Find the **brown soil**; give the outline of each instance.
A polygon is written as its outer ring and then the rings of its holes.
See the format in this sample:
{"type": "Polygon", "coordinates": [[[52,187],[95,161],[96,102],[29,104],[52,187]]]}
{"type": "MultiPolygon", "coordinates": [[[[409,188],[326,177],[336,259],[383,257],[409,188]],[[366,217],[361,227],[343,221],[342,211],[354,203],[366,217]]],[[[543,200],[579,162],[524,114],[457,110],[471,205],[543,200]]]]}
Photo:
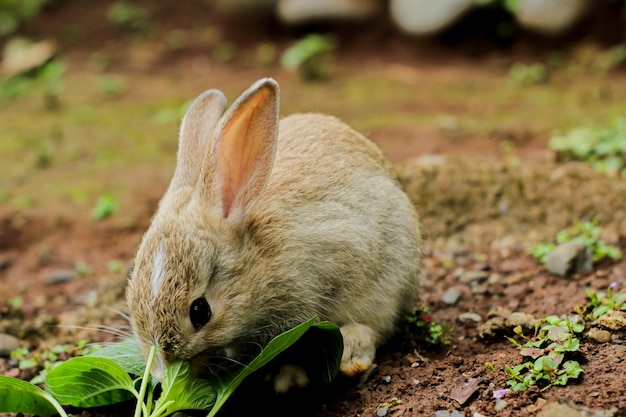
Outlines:
{"type": "MultiPolygon", "coordinates": [[[[471,83],[490,84],[496,92],[505,87],[507,64],[530,56],[532,37],[519,39],[508,50],[484,33],[452,49],[448,38],[418,42],[395,35],[384,21],[370,34],[358,37],[353,32],[367,33],[363,27],[337,28],[344,45],[334,61],[334,77],[325,84],[301,84],[296,76],[274,65],[264,68],[243,58],[224,63],[209,54],[222,39],[233,40],[242,51],[252,48],[261,40],[273,42],[280,49],[298,34],[278,27],[270,19],[251,25],[245,34],[238,30],[240,22],[216,17],[202,2],[141,2],[151,13],[151,31],[139,35],[110,25],[103,17],[109,2],[61,2],[26,28],[26,34],[60,39],[62,57],[71,64],[68,77],[87,83],[99,74],[93,69],[94,51],[107,53],[109,72],[124,76],[132,86],[119,100],[119,104],[179,97],[189,98],[205,88],[218,86],[232,97],[258,77],[272,75],[282,82],[284,111],[317,110],[335,113],[368,133],[397,165],[401,180],[419,208],[428,238],[424,266],[429,285],[421,295],[421,302],[431,309],[434,321],[452,326],[447,347],[412,346],[402,335],[379,351],[377,371],[364,381],[340,379],[328,386],[316,386],[276,398],[262,380],[251,379],[232,401],[224,415],[389,416],[434,416],[436,411],[457,411],[466,416],[525,416],[548,412],[546,404],[565,400],[595,410],[611,410],[607,415],[626,416],[625,331],[614,331],[611,343],[597,344],[583,337],[580,358],[585,374],[569,386],[507,393],[503,410],[497,411],[493,392],[507,387],[505,373],[487,370],[486,362],[498,369],[523,362],[520,355],[501,333],[481,339],[477,328],[493,315],[524,311],[537,317],[572,314],[576,306],[586,302],[585,290],[604,290],[612,282],[626,283],[626,261],[600,263],[591,272],[562,278],[550,275],[526,253],[532,243],[552,240],[555,233],[577,219],[598,219],[604,228],[603,240],[626,247],[626,181],[601,175],[583,163],[558,163],[545,144],[550,131],[566,126],[578,117],[549,119],[533,113],[527,120],[507,119],[485,128],[466,123],[466,118],[497,117],[498,106],[481,96],[482,90],[471,83]],[[448,129],[417,119],[375,124],[376,104],[368,101],[353,107],[334,104],[336,89],[346,85],[354,73],[395,83],[402,99],[391,103],[390,114],[453,114],[461,126],[448,129]],[[164,49],[158,39],[169,30],[192,25],[187,46],[180,50],[164,49]],[[467,88],[467,100],[446,95],[422,97],[419,93],[427,84],[467,88]],[[478,377],[476,391],[463,405],[451,398],[460,384],[478,377]],[[461,279],[467,271],[484,271],[488,280],[478,285],[461,279]],[[443,292],[456,287],[462,296],[454,306],[442,303],[443,292]],[[460,321],[462,313],[479,313],[482,322],[460,321]],[[386,46],[372,55],[369,45],[386,46]],[[77,40],[70,36],[71,30],[85,34],[77,40]],[[513,145],[513,151],[503,147],[503,142],[513,145]]],[[[46,204],[19,210],[8,202],[0,206],[0,333],[12,333],[33,350],[86,338],[96,341],[114,341],[118,335],[97,330],[102,326],[123,329],[125,270],[165,187],[173,165],[175,128],[162,160],[100,171],[91,182],[118,182],[124,213],[96,223],[64,198],[46,200],[46,204]],[[66,282],[48,283],[51,274],[75,272],[80,262],[91,268],[66,282]],[[109,261],[121,260],[125,268],[111,271],[109,261]],[[9,305],[18,295],[24,302],[18,310],[9,305]]],[[[59,182],[78,175],[59,166],[44,173],[33,171],[0,183],[17,194],[34,189],[48,178],[59,182]]],[[[582,93],[588,100],[608,89],[612,104],[625,101],[624,74],[616,72],[591,81],[592,87],[582,93]]],[[[0,373],[16,376],[16,363],[0,357],[0,373]]],[[[534,103],[511,101],[511,113],[525,114],[534,103]]],[[[106,415],[131,415],[123,406],[101,411],[106,415]]],[[[86,416],[101,415],[100,411],[82,413],[86,416]]]]}

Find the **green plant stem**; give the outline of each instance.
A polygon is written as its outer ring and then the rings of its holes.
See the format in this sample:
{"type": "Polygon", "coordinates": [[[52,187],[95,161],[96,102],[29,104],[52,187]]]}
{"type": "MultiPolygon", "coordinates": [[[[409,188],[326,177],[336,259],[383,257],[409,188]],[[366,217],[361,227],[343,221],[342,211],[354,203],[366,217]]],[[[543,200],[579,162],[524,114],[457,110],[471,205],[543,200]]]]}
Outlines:
{"type": "Polygon", "coordinates": [[[62,407],[60,403],[51,395],[46,392],[43,392],[43,394],[47,400],[51,403],[58,412],[61,417],[69,417],[68,415],[62,407]]]}
{"type": "Polygon", "coordinates": [[[147,409],[144,401],[146,393],[148,382],[149,384],[150,373],[152,366],[156,353],[156,347],[152,345],[147,361],[146,366],[142,380],[139,393],[137,405],[135,410],[134,417],[141,417],[142,409],[146,417],[148,416],[147,409]]]}

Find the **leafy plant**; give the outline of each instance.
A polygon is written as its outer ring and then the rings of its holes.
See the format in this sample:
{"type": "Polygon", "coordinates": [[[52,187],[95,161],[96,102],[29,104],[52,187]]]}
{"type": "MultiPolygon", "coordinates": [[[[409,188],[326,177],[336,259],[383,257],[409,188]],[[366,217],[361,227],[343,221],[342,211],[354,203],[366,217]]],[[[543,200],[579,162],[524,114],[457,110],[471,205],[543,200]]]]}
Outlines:
{"type": "Polygon", "coordinates": [[[99,197],[96,203],[91,212],[91,217],[96,220],[101,220],[106,218],[110,216],[119,210],[119,201],[112,196],[107,194],[99,197]]]}
{"type": "Polygon", "coordinates": [[[410,335],[420,340],[422,340],[432,345],[449,345],[450,341],[444,337],[453,329],[450,326],[438,324],[433,321],[430,313],[426,310],[422,310],[418,309],[412,314],[406,317],[407,329],[410,335]]]}
{"type": "Polygon", "coordinates": [[[147,362],[143,360],[136,342],[131,339],[105,347],[89,356],[77,357],[60,364],[47,374],[45,391],[36,386],[14,378],[0,376],[0,412],[37,414],[46,417],[57,414],[67,417],[62,404],[80,408],[89,408],[113,404],[136,398],[135,417],[162,417],[184,410],[199,410],[208,411],[208,417],[214,416],[246,377],[265,365],[296,342],[306,333],[316,331],[325,345],[323,351],[327,354],[325,374],[327,380],[332,379],[338,371],[343,345],[341,334],[337,326],[326,322],[316,323],[314,318],[275,337],[252,362],[237,373],[219,381],[190,378],[188,362],[180,360],[171,363],[166,370],[159,390],[149,374],[156,354],[155,346],[151,349],[147,362]]]}
{"type": "Polygon", "coordinates": [[[116,26],[127,29],[140,31],[146,29],[148,25],[148,14],[146,10],[140,7],[128,3],[124,1],[117,1],[107,8],[107,18],[110,23],[116,26]]]}
{"type": "Polygon", "coordinates": [[[584,306],[581,312],[583,314],[590,310],[589,317],[591,319],[597,319],[605,315],[610,311],[626,311],[626,289],[624,288],[618,291],[614,291],[617,287],[617,283],[614,283],[609,286],[605,292],[598,292],[588,289],[586,291],[587,296],[590,300],[588,304],[584,306]]]}
{"type": "Polygon", "coordinates": [[[573,360],[565,360],[567,355],[579,350],[579,339],[577,335],[583,332],[585,324],[572,322],[569,318],[562,319],[556,316],[549,316],[537,322],[533,336],[524,335],[521,326],[515,327],[514,332],[523,339],[525,343],[520,343],[512,337],[507,339],[519,349],[521,356],[532,359],[521,364],[513,366],[506,365],[503,370],[511,379],[506,383],[514,390],[524,390],[540,382],[547,383],[546,388],[553,385],[566,385],[569,380],[578,378],[583,371],[578,362],[573,360]]]}
{"type": "Polygon", "coordinates": [[[53,59],[41,66],[27,72],[11,76],[0,81],[0,102],[6,102],[14,100],[33,92],[40,92],[44,95],[45,104],[47,109],[56,109],[58,106],[59,97],[63,89],[63,76],[67,69],[67,65],[62,61],[57,59],[53,59]]]}
{"type": "Polygon", "coordinates": [[[0,36],[5,36],[14,33],[24,21],[35,16],[40,12],[47,2],[47,0],[0,0],[0,36]]]}
{"type": "Polygon", "coordinates": [[[307,80],[322,79],[327,73],[324,58],[331,52],[335,50],[337,46],[336,42],[330,35],[310,34],[284,51],[281,57],[281,65],[287,69],[298,69],[303,79],[307,80]]]}
{"type": "Polygon", "coordinates": [[[548,78],[548,71],[545,65],[540,63],[527,65],[522,63],[514,63],[509,70],[509,78],[515,85],[522,86],[529,86],[546,82],[548,78]]]}
{"type": "MultiPolygon", "coordinates": [[[[619,248],[608,244],[601,240],[602,229],[598,224],[597,218],[592,221],[576,221],[571,227],[559,231],[556,235],[556,241],[560,244],[572,241],[580,241],[589,248],[593,259],[596,262],[608,257],[612,259],[621,259],[621,252],[619,248]]],[[[545,264],[548,256],[555,248],[557,244],[550,242],[535,244],[529,250],[530,254],[537,259],[543,264],[545,264]]]]}
{"type": "Polygon", "coordinates": [[[615,119],[611,125],[603,127],[580,127],[560,135],[553,135],[549,142],[549,146],[560,154],[561,158],[586,161],[592,164],[596,170],[609,174],[621,173],[622,177],[626,177],[626,118],[615,119]]]}

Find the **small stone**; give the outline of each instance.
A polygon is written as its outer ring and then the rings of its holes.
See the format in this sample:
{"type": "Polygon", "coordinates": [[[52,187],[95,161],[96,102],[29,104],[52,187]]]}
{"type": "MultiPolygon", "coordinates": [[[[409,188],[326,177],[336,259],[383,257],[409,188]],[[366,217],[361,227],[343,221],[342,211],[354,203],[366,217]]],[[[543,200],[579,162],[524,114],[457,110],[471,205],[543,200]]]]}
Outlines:
{"type": "Polygon", "coordinates": [[[546,262],[546,267],[549,272],[557,275],[564,276],[579,272],[588,271],[592,269],[592,256],[590,250],[582,241],[574,240],[557,246],[548,256],[546,262]]]}
{"type": "Polygon", "coordinates": [[[12,350],[18,349],[20,344],[18,339],[13,336],[8,334],[0,333],[0,357],[9,357],[12,350]]]}
{"type": "Polygon", "coordinates": [[[587,13],[589,4],[588,0],[517,0],[514,12],[515,18],[520,25],[527,29],[547,35],[557,35],[563,33],[587,13]]]}
{"type": "Polygon", "coordinates": [[[38,67],[44,64],[54,56],[56,52],[56,45],[54,41],[50,40],[46,40],[35,42],[22,38],[14,38],[5,43],[2,60],[2,71],[5,76],[11,76],[25,72],[38,67]]]}
{"type": "Polygon", "coordinates": [[[77,278],[78,274],[73,270],[60,270],[56,271],[53,271],[46,274],[42,277],[42,282],[47,285],[58,284],[68,282],[73,280],[77,278]]]}
{"type": "Polygon", "coordinates": [[[488,285],[485,283],[480,283],[480,284],[475,281],[470,284],[470,289],[471,293],[475,295],[479,295],[486,294],[488,291],[488,285]]]}
{"type": "Polygon", "coordinates": [[[474,0],[440,0],[436,1],[428,0],[391,0],[389,4],[391,16],[392,20],[397,27],[406,33],[419,36],[423,36],[438,33],[449,27],[465,13],[474,6],[474,0]]]}
{"type": "Polygon", "coordinates": [[[435,413],[435,417],[464,417],[464,414],[456,410],[451,411],[445,410],[437,410],[435,413]]]}
{"type": "Polygon", "coordinates": [[[461,292],[458,288],[452,287],[447,290],[443,295],[441,301],[445,304],[453,306],[457,304],[461,297],[461,292]]]}
{"type": "Polygon", "coordinates": [[[387,383],[391,382],[391,376],[387,375],[386,375],[384,376],[383,377],[383,381],[387,383]]]}
{"type": "Polygon", "coordinates": [[[499,412],[504,410],[508,405],[507,401],[505,400],[496,400],[494,407],[494,411],[499,412]]]}
{"type": "Polygon", "coordinates": [[[520,312],[512,312],[505,320],[505,326],[513,328],[519,326],[528,329],[534,329],[537,319],[531,314],[520,312]]]}
{"type": "Polygon", "coordinates": [[[623,329],[626,325],[626,312],[614,310],[611,310],[591,324],[596,325],[612,330],[618,330],[623,329]]]}
{"type": "Polygon", "coordinates": [[[379,417],[383,417],[387,416],[388,412],[388,407],[386,406],[382,406],[377,409],[376,414],[379,417]]]}
{"type": "Polygon", "coordinates": [[[611,341],[611,334],[609,331],[605,330],[599,329],[596,327],[592,327],[589,331],[587,336],[591,340],[600,343],[607,343],[611,341]]]}
{"type": "Polygon", "coordinates": [[[294,25],[306,23],[313,21],[341,20],[344,21],[363,21],[371,18],[381,11],[382,3],[378,0],[318,0],[314,1],[306,0],[279,0],[277,6],[277,13],[280,20],[284,23],[290,25],[294,25]]]}
{"type": "Polygon", "coordinates": [[[467,271],[462,274],[459,278],[459,282],[463,284],[481,283],[486,281],[489,275],[486,271],[480,270],[475,271],[467,271]]]}
{"type": "Polygon", "coordinates": [[[450,395],[450,398],[458,402],[461,406],[465,404],[474,394],[478,390],[481,379],[479,378],[471,378],[467,379],[461,375],[457,380],[453,389],[450,395]]]}
{"type": "Polygon", "coordinates": [[[478,322],[482,321],[482,317],[478,314],[476,313],[466,312],[461,314],[460,314],[458,318],[461,322],[474,322],[478,323],[478,322]]]}
{"type": "Polygon", "coordinates": [[[478,327],[477,329],[479,337],[484,338],[493,337],[499,332],[507,328],[505,324],[505,319],[502,317],[495,317],[490,319],[478,327]]]}

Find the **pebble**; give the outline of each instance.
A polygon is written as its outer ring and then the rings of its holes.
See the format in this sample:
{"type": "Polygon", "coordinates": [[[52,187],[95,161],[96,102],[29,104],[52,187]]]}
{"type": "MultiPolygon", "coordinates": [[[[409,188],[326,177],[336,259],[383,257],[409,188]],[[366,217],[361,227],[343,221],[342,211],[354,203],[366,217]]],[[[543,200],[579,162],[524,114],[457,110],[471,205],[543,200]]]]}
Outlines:
{"type": "Polygon", "coordinates": [[[517,0],[515,14],[515,18],[520,25],[527,29],[547,35],[557,35],[563,33],[582,17],[586,14],[589,9],[588,4],[593,3],[586,0],[517,0]]]}
{"type": "Polygon", "coordinates": [[[73,270],[56,270],[58,271],[53,271],[45,274],[42,278],[42,282],[47,285],[59,284],[71,281],[77,278],[78,274],[73,270]]]}
{"type": "Polygon", "coordinates": [[[622,329],[626,327],[626,312],[614,310],[610,310],[604,315],[592,323],[595,325],[598,325],[602,327],[607,328],[611,330],[618,330],[622,329]]]}
{"type": "Polygon", "coordinates": [[[465,415],[456,410],[451,411],[445,410],[439,410],[435,411],[435,417],[464,417],[465,415]]]}
{"type": "Polygon", "coordinates": [[[505,400],[496,400],[494,407],[494,411],[499,412],[504,410],[508,405],[507,401],[505,400]]]}
{"type": "Polygon", "coordinates": [[[597,327],[592,327],[589,331],[587,336],[591,340],[600,343],[607,343],[611,341],[611,334],[609,331],[596,328],[597,327]]]}
{"type": "Polygon", "coordinates": [[[531,314],[520,312],[512,312],[505,320],[505,325],[512,328],[519,326],[528,329],[534,329],[537,319],[531,314]]]}
{"type": "Polygon", "coordinates": [[[436,1],[428,0],[391,0],[389,4],[392,22],[403,32],[413,35],[422,36],[438,33],[449,27],[466,12],[474,6],[475,0],[440,0],[436,1]]]}
{"type": "Polygon", "coordinates": [[[457,304],[461,297],[461,292],[458,288],[452,287],[445,291],[445,292],[442,297],[441,301],[445,304],[453,306],[457,304]]]}
{"type": "Polygon", "coordinates": [[[489,274],[485,271],[481,270],[475,271],[468,271],[463,273],[459,278],[459,282],[463,284],[467,284],[480,283],[485,282],[488,278],[489,274]]]}
{"type": "Polygon", "coordinates": [[[371,18],[381,11],[381,2],[378,0],[317,0],[313,1],[307,0],[279,0],[277,6],[277,13],[280,20],[287,25],[295,25],[315,21],[339,20],[360,21],[366,20],[371,18]]]}
{"type": "Polygon", "coordinates": [[[382,406],[377,409],[376,414],[379,417],[385,417],[388,413],[388,407],[386,406],[382,406]]]}
{"type": "Polygon", "coordinates": [[[546,269],[550,272],[557,275],[564,276],[579,272],[588,271],[592,269],[592,256],[588,247],[582,242],[575,240],[558,245],[548,256],[546,262],[546,269]]]}
{"type": "Polygon", "coordinates": [[[461,314],[460,314],[458,318],[461,322],[474,322],[478,323],[478,322],[482,321],[482,317],[478,314],[476,313],[466,312],[461,314]]]}
{"type": "Polygon", "coordinates": [[[0,333],[0,357],[9,357],[11,352],[19,347],[19,340],[13,336],[8,334],[0,333]]]}

